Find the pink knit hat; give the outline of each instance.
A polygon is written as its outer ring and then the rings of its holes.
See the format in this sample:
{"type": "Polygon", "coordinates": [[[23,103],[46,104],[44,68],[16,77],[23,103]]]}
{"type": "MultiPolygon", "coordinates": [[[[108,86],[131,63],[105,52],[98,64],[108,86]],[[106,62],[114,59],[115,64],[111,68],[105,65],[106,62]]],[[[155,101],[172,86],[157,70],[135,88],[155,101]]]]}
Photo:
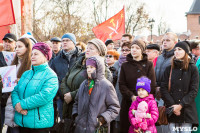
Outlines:
{"type": "Polygon", "coordinates": [[[41,42],[36,43],[33,47],[32,50],[36,49],[42,52],[49,62],[50,58],[51,60],[52,54],[52,50],[48,44],[41,42]]]}

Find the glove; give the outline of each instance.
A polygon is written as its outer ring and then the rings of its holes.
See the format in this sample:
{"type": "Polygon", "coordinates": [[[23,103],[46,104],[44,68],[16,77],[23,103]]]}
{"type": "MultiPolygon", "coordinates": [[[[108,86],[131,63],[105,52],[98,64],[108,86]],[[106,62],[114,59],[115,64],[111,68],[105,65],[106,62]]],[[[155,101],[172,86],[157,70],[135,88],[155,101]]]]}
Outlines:
{"type": "Polygon", "coordinates": [[[147,118],[151,118],[151,114],[147,113],[146,119],[147,118]]]}
{"type": "Polygon", "coordinates": [[[132,109],[132,114],[134,115],[136,111],[137,110],[132,109]]]}

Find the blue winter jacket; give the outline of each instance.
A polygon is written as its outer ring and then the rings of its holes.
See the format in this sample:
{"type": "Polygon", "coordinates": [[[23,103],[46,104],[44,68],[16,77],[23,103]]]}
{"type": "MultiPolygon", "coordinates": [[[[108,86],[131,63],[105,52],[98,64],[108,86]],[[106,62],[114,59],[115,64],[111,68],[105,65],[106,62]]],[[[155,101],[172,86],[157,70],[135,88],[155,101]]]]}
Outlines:
{"type": "Polygon", "coordinates": [[[15,115],[14,120],[16,124],[22,127],[31,128],[48,128],[53,126],[54,122],[54,116],[53,99],[55,96],[57,92],[58,88],[58,79],[56,75],[53,71],[49,66],[47,62],[38,66],[32,66],[32,70],[27,70],[29,71],[24,72],[17,85],[14,89],[11,96],[12,96],[12,102],[14,109],[16,105],[16,104],[20,102],[22,109],[28,111],[28,115],[23,115],[15,111],[15,115]]]}

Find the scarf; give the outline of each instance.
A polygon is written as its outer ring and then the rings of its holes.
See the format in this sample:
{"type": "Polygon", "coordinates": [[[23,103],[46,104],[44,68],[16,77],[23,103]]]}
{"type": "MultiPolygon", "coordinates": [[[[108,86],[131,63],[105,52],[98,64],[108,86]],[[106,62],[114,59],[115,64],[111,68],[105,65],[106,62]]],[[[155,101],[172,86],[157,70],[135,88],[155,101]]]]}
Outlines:
{"type": "Polygon", "coordinates": [[[119,58],[118,62],[119,60],[119,65],[121,68],[122,62],[123,64],[126,60],[126,57],[122,55],[120,55],[119,58]]]}
{"type": "Polygon", "coordinates": [[[70,62],[72,55],[76,52],[76,48],[74,48],[74,49],[68,52],[67,53],[64,49],[63,52],[65,55],[68,61],[69,62],[70,62]]]}
{"type": "Polygon", "coordinates": [[[89,88],[89,95],[91,95],[94,85],[94,80],[90,80],[89,82],[88,80],[89,88]]]}

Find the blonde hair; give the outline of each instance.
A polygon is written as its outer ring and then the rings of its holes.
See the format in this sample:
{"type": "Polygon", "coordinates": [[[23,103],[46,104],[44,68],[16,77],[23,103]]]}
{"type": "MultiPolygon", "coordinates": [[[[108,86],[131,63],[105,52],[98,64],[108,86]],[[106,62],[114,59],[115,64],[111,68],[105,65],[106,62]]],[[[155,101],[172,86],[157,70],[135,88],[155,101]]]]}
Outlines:
{"type": "Polygon", "coordinates": [[[171,35],[176,43],[178,42],[178,38],[177,34],[176,34],[172,32],[168,32],[164,35],[171,35]]]}

